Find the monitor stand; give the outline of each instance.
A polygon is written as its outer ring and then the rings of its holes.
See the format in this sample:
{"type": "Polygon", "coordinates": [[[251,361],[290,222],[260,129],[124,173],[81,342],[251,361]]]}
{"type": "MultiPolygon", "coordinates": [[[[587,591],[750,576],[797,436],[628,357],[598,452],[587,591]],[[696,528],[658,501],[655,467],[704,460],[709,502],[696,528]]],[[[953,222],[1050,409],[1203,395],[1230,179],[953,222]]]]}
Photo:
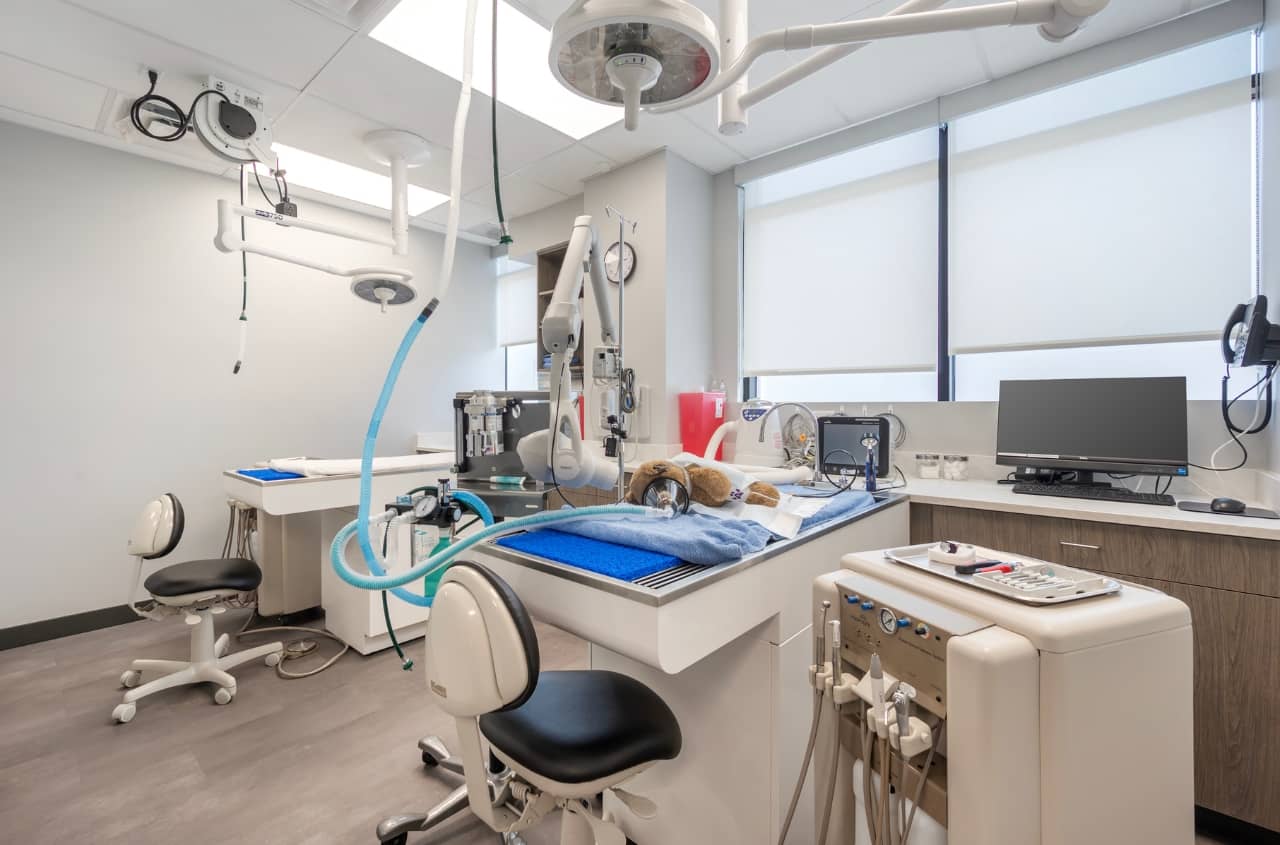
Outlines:
{"type": "Polygon", "coordinates": [[[1065,481],[1056,477],[1052,483],[1068,487],[1110,487],[1114,486],[1111,482],[1095,480],[1094,472],[1086,470],[1069,470],[1061,472],[1062,474],[1075,473],[1075,479],[1070,481],[1065,481]]]}

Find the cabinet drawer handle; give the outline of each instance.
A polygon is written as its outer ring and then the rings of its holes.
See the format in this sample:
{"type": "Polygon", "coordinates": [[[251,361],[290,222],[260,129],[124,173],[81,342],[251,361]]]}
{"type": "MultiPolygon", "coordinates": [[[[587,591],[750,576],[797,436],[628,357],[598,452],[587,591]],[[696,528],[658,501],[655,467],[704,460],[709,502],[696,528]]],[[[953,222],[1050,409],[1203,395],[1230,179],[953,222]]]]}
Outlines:
{"type": "Polygon", "coordinates": [[[1061,546],[1099,551],[1101,550],[1101,547],[1097,545],[1078,543],[1066,541],[1059,541],[1061,546]]]}

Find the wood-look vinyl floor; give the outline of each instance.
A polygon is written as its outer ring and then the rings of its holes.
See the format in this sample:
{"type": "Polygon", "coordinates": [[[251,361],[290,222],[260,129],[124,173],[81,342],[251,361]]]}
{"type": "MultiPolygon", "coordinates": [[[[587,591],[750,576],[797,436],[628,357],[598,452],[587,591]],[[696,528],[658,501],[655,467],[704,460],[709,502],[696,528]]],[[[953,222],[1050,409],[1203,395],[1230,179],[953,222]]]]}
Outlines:
{"type": "MultiPolygon", "coordinates": [[[[0,841],[148,845],[246,843],[266,845],[373,845],[375,824],[385,816],[428,808],[445,796],[458,782],[424,770],[415,742],[430,732],[454,741],[452,720],[427,702],[421,666],[404,673],[392,651],[364,657],[352,651],[328,671],[307,680],[283,681],[261,662],[240,667],[236,700],[225,706],[214,706],[208,687],[186,687],[141,700],[133,723],[116,726],[109,715],[120,699],[119,675],[134,657],[186,659],[187,626],[175,621],[133,623],[0,653],[0,841]]],[[[588,652],[583,641],[547,625],[537,626],[544,668],[585,667],[588,652]]],[[[416,835],[410,844],[494,845],[499,838],[464,813],[436,833],[416,835]]],[[[526,836],[531,845],[550,845],[558,840],[558,818],[551,818],[526,836]]],[[[230,611],[220,619],[218,631],[239,629],[244,615],[230,611]]],[[[306,659],[317,662],[333,651],[330,642],[322,639],[321,654],[306,659]]],[[[420,663],[421,640],[408,651],[420,663]]]]}

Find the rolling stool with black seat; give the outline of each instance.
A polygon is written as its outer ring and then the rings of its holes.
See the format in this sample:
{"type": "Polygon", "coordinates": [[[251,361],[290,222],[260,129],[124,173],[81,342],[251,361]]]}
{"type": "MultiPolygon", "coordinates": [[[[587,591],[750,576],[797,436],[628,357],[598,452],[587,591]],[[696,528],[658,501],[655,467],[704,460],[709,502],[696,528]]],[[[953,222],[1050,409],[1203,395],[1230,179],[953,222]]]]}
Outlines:
{"type": "Polygon", "coordinates": [[[149,502],[139,516],[129,540],[128,551],[138,559],[138,571],[130,597],[130,607],[141,616],[157,619],[182,613],[191,629],[190,661],[147,659],[134,660],[120,678],[127,691],[112,715],[117,722],[127,723],[136,715],[136,700],[172,687],[207,682],[215,684],[214,703],[229,704],[236,692],[236,680],[227,670],[254,659],[263,658],[269,667],[280,662],[283,646],[279,641],[228,655],[229,636],[225,633],[215,640],[213,616],[226,611],[228,600],[239,599],[257,589],[263,573],[251,559],[227,558],[188,561],[164,567],[147,577],[144,586],[152,598],[152,608],[138,608],[134,600],[144,561],[166,557],[179,544],[184,528],[184,512],[177,497],[167,493],[149,502]],[[160,677],[139,686],[143,672],[161,672],[160,677]]]}
{"type": "Polygon", "coordinates": [[[480,564],[460,561],[447,570],[436,594],[426,633],[426,676],[432,701],[455,717],[462,759],[453,758],[438,737],[422,741],[424,760],[465,777],[465,783],[428,814],[391,817],[377,827],[379,841],[404,845],[409,832],[430,829],[467,806],[507,843],[521,842],[519,834],[556,809],[563,810],[560,845],[623,845],[627,838],[611,818],[594,815],[592,799],[608,790],[637,815],[650,816],[657,810],[651,801],[620,789],[620,784],[662,760],[675,759],[683,743],[678,722],[666,703],[646,686],[629,677],[608,671],[539,671],[539,652],[532,622],[520,600],[504,581],[480,564]]]}

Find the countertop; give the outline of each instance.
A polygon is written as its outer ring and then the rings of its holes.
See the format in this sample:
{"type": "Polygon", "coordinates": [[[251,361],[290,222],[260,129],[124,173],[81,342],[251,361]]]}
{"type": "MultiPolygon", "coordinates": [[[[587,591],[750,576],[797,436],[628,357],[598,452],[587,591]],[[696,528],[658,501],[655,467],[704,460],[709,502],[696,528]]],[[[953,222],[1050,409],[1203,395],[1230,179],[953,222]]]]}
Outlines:
{"type": "Polygon", "coordinates": [[[623,581],[498,545],[491,540],[477,548],[494,557],[594,587],[653,606],[662,606],[690,593],[753,567],[777,556],[791,551],[841,528],[905,502],[905,497],[896,492],[877,494],[875,504],[865,510],[843,516],[800,533],[794,538],[772,542],[759,552],[747,555],[738,560],[706,567],[687,566],[691,574],[656,588],[623,581]]]}
{"type": "Polygon", "coordinates": [[[979,509],[1072,519],[1218,534],[1280,541],[1280,521],[1239,516],[1189,512],[1175,507],[1015,494],[1011,486],[987,480],[951,481],[947,480],[910,478],[902,490],[913,503],[979,509]]]}

